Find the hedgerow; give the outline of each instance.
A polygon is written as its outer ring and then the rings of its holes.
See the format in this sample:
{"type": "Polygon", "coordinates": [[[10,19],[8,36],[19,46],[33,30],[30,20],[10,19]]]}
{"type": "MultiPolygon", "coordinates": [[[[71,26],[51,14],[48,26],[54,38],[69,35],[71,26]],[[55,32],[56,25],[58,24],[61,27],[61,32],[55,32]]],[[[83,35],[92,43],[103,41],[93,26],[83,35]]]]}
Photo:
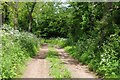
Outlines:
{"type": "Polygon", "coordinates": [[[3,26],[1,30],[0,31],[1,34],[2,32],[1,36],[2,40],[1,38],[0,44],[2,44],[1,63],[0,70],[1,68],[1,78],[12,78],[20,76],[25,65],[26,60],[27,60],[31,57],[32,57],[37,54],[38,49],[39,45],[39,39],[34,35],[30,33],[26,32],[20,32],[17,30],[15,30],[11,28],[8,26],[3,26]]]}
{"type": "Polygon", "coordinates": [[[95,45],[98,44],[94,42],[98,39],[94,40],[96,39],[91,39],[89,38],[90,39],[83,38],[86,40],[81,39],[73,46],[69,46],[69,45],[65,47],[65,50],[72,56],[77,59],[84,64],[87,64],[90,70],[94,71],[95,72],[100,76],[106,78],[120,78],[120,37],[118,33],[114,33],[116,34],[111,34],[110,37],[108,37],[101,47],[100,49],[98,46],[95,45]]]}

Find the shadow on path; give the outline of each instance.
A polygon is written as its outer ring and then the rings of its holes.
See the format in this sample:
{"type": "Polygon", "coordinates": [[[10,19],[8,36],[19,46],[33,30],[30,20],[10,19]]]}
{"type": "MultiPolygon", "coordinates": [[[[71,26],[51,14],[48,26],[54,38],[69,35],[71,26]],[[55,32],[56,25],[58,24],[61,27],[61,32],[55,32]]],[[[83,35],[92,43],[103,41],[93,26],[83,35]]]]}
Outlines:
{"type": "Polygon", "coordinates": [[[39,54],[33,57],[33,59],[45,59],[47,55],[48,49],[48,44],[42,44],[42,48],[40,49],[39,54]]]}

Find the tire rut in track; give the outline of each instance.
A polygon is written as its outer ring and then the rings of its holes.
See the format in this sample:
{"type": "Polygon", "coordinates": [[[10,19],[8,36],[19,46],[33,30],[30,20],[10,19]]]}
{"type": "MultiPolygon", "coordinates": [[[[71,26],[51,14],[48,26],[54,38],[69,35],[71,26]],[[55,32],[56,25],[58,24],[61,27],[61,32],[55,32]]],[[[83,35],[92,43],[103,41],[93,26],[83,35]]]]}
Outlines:
{"type": "MultiPolygon", "coordinates": [[[[22,77],[23,78],[51,78],[53,77],[49,76],[49,67],[50,67],[49,63],[45,58],[48,51],[48,45],[44,44],[40,50],[39,54],[37,56],[33,57],[31,61],[28,63],[25,71],[22,77]]],[[[76,60],[69,56],[68,53],[65,52],[64,49],[58,48],[54,48],[56,49],[58,53],[60,58],[64,64],[68,69],[70,71],[72,79],[73,78],[97,78],[97,76],[92,72],[88,70],[87,66],[83,65],[82,65],[76,60]]]]}
{"type": "Polygon", "coordinates": [[[49,64],[47,60],[45,58],[48,51],[48,45],[46,44],[44,44],[40,50],[39,54],[37,56],[33,57],[31,61],[28,63],[25,71],[22,77],[23,78],[51,78],[49,75],[49,64]]]}
{"type": "Polygon", "coordinates": [[[64,64],[68,69],[70,71],[72,79],[73,78],[97,78],[97,76],[95,75],[96,74],[88,70],[88,67],[79,63],[79,62],[68,55],[69,54],[65,52],[64,49],[58,48],[56,48],[56,49],[58,53],[60,58],[64,64]]]}

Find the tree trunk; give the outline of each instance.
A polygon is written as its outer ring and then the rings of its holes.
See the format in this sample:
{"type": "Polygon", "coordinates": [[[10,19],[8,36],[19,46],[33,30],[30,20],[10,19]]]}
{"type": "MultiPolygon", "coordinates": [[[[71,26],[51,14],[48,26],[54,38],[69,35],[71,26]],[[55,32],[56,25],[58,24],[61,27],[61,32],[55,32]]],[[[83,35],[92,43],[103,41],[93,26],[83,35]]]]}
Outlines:
{"type": "Polygon", "coordinates": [[[29,23],[29,27],[28,31],[31,32],[32,31],[31,27],[32,29],[32,23],[33,21],[32,14],[29,14],[29,18],[30,22],[29,23]]]}
{"type": "Polygon", "coordinates": [[[15,10],[14,19],[14,28],[17,29],[18,29],[18,2],[16,2],[14,6],[14,12],[15,10]]]}
{"type": "Polygon", "coordinates": [[[1,12],[2,18],[2,24],[7,24],[8,20],[9,22],[8,14],[9,16],[8,8],[7,4],[9,3],[6,2],[2,4],[3,8],[1,11],[2,13],[1,12]]]}
{"type": "Polygon", "coordinates": [[[107,32],[105,31],[110,31],[106,29],[110,29],[108,28],[112,26],[112,22],[108,19],[110,19],[110,16],[107,15],[111,13],[112,5],[112,4],[113,3],[109,2],[105,4],[105,11],[106,11],[103,17],[102,21],[105,20],[103,21],[107,23],[108,24],[104,24],[100,30],[100,39],[98,43],[99,44],[99,48],[101,48],[102,45],[105,40],[106,36],[106,34],[107,32]]]}
{"type": "MultiPolygon", "coordinates": [[[[0,27],[2,24],[2,13],[0,13],[0,27]]],[[[0,9],[0,12],[2,12],[2,9],[0,9]]],[[[1,7],[1,3],[0,1],[0,5],[1,7]]]]}
{"type": "Polygon", "coordinates": [[[32,13],[33,13],[36,2],[35,1],[32,5],[32,7],[30,11],[28,4],[27,6],[29,15],[29,24],[28,31],[31,32],[32,30],[32,26],[33,20],[32,13]]]}

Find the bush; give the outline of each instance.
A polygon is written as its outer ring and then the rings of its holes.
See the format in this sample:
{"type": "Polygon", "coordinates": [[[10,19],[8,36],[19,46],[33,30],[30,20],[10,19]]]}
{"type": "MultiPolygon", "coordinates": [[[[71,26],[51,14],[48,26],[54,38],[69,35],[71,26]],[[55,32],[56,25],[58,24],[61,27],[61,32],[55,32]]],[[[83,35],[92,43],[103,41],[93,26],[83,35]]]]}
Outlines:
{"type": "Polygon", "coordinates": [[[0,33],[2,33],[1,38],[2,36],[2,40],[0,42],[2,45],[2,49],[1,58],[2,56],[1,63],[1,74],[2,72],[1,77],[4,78],[10,78],[19,77],[17,76],[21,75],[22,70],[25,64],[25,61],[29,59],[28,58],[32,57],[32,56],[36,55],[39,45],[39,40],[36,36],[31,34],[32,33],[22,32],[17,31],[19,30],[15,30],[11,28],[10,29],[7,25],[7,27],[3,27],[1,31],[0,29],[0,33]]]}
{"type": "Polygon", "coordinates": [[[113,78],[120,77],[120,66],[119,68],[120,64],[120,57],[119,59],[120,55],[120,49],[119,51],[120,45],[119,47],[120,44],[119,39],[120,41],[120,37],[117,36],[119,35],[111,35],[110,40],[109,38],[109,42],[108,40],[106,44],[104,43],[102,47],[103,51],[103,52],[100,53],[100,60],[101,58],[100,62],[99,67],[97,71],[99,73],[102,75],[104,75],[106,77],[113,78]]]}
{"type": "Polygon", "coordinates": [[[77,58],[77,56],[76,51],[77,53],[76,48],[75,46],[67,46],[63,49],[65,49],[65,51],[69,53],[72,57],[77,58]]]}
{"type": "Polygon", "coordinates": [[[115,34],[111,34],[109,38],[108,36],[107,38],[102,44],[100,48],[99,45],[97,42],[97,40],[99,40],[99,38],[97,39],[93,38],[95,39],[89,38],[88,40],[87,38],[79,39],[79,41],[75,44],[74,44],[71,46],[67,45],[69,46],[65,47],[65,51],[69,52],[71,56],[72,55],[75,58],[79,60],[80,62],[84,64],[88,64],[89,69],[95,72],[101,76],[107,78],[120,78],[120,39],[119,32],[118,30],[115,34]]]}

